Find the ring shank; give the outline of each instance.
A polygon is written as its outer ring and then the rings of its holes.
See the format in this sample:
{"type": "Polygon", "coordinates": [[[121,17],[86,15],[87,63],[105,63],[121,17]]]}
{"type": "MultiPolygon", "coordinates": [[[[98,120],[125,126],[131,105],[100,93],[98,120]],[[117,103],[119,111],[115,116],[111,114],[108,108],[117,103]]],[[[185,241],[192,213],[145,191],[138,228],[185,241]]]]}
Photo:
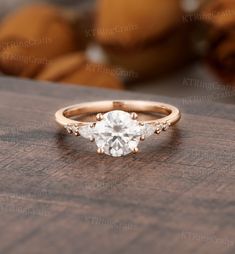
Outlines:
{"type": "Polygon", "coordinates": [[[148,101],[128,100],[120,100],[116,101],[106,101],[88,102],[74,105],[58,110],[55,115],[56,121],[61,125],[74,124],[83,125],[92,123],[90,122],[85,122],[77,121],[70,118],[78,116],[85,114],[96,113],[103,113],[114,110],[121,110],[129,112],[157,113],[160,113],[166,115],[165,117],[159,119],[148,121],[141,121],[145,123],[163,122],[167,122],[172,125],[179,121],[181,116],[179,110],[175,107],[171,105],[163,103],[157,102],[148,101]]]}

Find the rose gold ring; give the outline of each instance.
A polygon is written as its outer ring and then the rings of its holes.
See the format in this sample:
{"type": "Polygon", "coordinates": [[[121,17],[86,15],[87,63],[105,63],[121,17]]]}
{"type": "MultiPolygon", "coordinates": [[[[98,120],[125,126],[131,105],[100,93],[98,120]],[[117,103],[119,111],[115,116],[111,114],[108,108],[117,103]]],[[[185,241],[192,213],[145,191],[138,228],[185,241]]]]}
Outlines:
{"type": "Polygon", "coordinates": [[[171,105],[163,103],[148,101],[126,100],[118,100],[114,101],[106,101],[88,102],[70,106],[59,110],[55,113],[56,122],[63,126],[70,134],[74,134],[76,136],[80,136],[95,142],[97,146],[97,151],[100,155],[104,153],[114,157],[118,157],[126,155],[132,152],[137,154],[138,150],[138,144],[155,133],[159,134],[163,131],[165,131],[180,120],[181,116],[180,111],[175,107],[171,105]]]}

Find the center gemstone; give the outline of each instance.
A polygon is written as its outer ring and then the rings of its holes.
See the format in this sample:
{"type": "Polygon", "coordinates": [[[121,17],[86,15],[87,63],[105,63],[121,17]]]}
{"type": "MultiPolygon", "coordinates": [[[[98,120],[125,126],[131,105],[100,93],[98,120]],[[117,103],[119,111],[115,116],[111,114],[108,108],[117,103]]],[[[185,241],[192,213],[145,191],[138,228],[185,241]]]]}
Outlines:
{"type": "Polygon", "coordinates": [[[141,127],[137,121],[132,119],[130,114],[126,112],[119,110],[114,110],[116,111],[111,111],[103,115],[103,119],[97,123],[93,129],[93,135],[95,139],[97,146],[103,150],[105,154],[117,157],[129,154],[138,146],[140,140],[141,132],[141,127]]]}

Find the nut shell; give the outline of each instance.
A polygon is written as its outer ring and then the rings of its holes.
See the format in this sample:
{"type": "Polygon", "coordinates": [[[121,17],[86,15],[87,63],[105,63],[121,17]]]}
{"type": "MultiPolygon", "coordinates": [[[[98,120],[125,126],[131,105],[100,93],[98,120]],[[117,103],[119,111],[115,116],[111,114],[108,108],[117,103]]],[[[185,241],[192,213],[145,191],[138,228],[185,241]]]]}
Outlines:
{"type": "Polygon", "coordinates": [[[125,48],[129,47],[133,47],[149,43],[153,40],[162,36],[181,23],[182,13],[179,0],[166,0],[162,1],[150,0],[146,1],[140,0],[99,0],[98,2],[96,26],[96,30],[97,40],[103,45],[118,45],[125,48]]]}
{"type": "Polygon", "coordinates": [[[76,41],[74,32],[69,23],[63,15],[60,8],[45,4],[39,5],[32,5],[24,7],[11,14],[4,19],[0,25],[0,51],[1,55],[0,60],[0,68],[5,74],[16,75],[24,77],[32,77],[46,64],[52,59],[56,57],[73,51],[78,48],[78,44],[76,41]]]}
{"type": "Polygon", "coordinates": [[[92,86],[108,88],[115,89],[123,89],[124,86],[115,73],[115,72],[110,66],[102,64],[93,63],[86,59],[85,55],[81,53],[74,53],[72,54],[66,55],[59,58],[55,59],[45,67],[42,71],[37,77],[37,79],[64,83],[71,84],[76,84],[88,86],[92,86]]]}

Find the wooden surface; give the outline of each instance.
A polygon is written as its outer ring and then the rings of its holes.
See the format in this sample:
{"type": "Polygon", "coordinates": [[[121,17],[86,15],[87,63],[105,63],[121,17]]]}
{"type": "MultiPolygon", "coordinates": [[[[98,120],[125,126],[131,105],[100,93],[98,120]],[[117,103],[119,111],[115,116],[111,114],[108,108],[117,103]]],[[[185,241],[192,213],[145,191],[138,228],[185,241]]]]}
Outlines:
{"type": "Polygon", "coordinates": [[[199,101],[179,99],[101,90],[91,90],[80,87],[44,84],[1,78],[0,85],[0,253],[33,254],[37,253],[116,254],[169,254],[208,253],[219,254],[224,253],[235,254],[235,173],[234,164],[235,142],[235,105],[216,104],[208,100],[199,101]],[[88,143],[85,139],[68,136],[54,123],[54,113],[58,108],[78,102],[112,98],[145,99],[162,101],[176,105],[182,110],[183,116],[178,128],[174,128],[141,144],[139,154],[117,159],[107,156],[98,156],[95,152],[95,145],[88,143]]]}

